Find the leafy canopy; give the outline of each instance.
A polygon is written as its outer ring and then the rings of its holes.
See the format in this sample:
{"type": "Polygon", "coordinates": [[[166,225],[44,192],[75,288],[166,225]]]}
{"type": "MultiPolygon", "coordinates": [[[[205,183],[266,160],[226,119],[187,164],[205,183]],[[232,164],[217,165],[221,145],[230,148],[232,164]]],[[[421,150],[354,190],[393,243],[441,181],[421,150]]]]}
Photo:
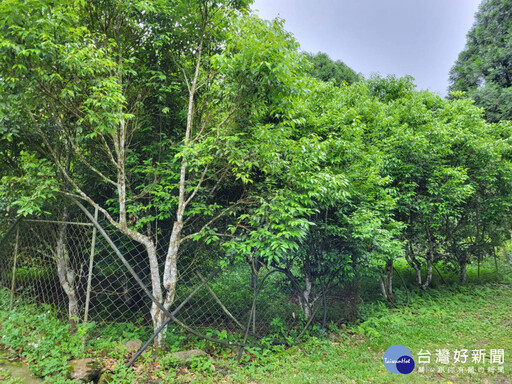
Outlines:
{"type": "Polygon", "coordinates": [[[473,98],[478,106],[485,108],[485,116],[488,121],[512,120],[512,15],[511,11],[512,5],[511,0],[484,0],[476,14],[476,20],[468,35],[465,49],[460,53],[456,62],[450,72],[450,91],[465,91],[469,97],[473,98]]]}

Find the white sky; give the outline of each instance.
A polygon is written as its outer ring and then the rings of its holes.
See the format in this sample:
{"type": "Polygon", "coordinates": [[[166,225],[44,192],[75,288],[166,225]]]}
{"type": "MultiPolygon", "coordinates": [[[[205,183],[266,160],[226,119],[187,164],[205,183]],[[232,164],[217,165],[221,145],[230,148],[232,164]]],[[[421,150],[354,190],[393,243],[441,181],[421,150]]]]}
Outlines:
{"type": "Polygon", "coordinates": [[[282,18],[286,20],[285,28],[294,35],[304,51],[315,53],[319,51],[326,52],[333,60],[341,60],[356,71],[366,76],[376,72],[382,75],[393,74],[398,76],[409,75],[414,77],[419,89],[429,89],[443,96],[447,94],[448,74],[459,53],[465,47],[466,35],[474,21],[474,15],[481,0],[306,0],[255,0],[252,8],[264,19],[282,18]]]}

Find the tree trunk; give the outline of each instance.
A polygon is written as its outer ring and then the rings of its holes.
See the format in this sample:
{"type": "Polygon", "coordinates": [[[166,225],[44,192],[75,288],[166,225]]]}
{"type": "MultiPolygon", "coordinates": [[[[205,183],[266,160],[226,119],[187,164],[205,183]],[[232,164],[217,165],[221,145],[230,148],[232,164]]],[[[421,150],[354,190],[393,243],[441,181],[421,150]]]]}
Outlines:
{"type": "Polygon", "coordinates": [[[394,303],[393,288],[392,289],[393,269],[393,260],[391,259],[387,259],[384,271],[384,274],[381,280],[381,287],[383,295],[386,299],[392,303],[394,303]]]}
{"type": "MultiPolygon", "coordinates": [[[[164,292],[162,288],[162,284],[156,246],[152,238],[125,227],[118,227],[125,235],[143,245],[146,250],[149,262],[151,282],[151,290],[152,294],[159,303],[163,303],[165,308],[169,309],[172,304],[172,301],[169,302],[169,298],[167,294],[165,302],[164,301],[164,292]]],[[[150,312],[153,324],[153,328],[155,331],[165,322],[166,317],[162,310],[154,303],[152,303],[150,312]]],[[[155,347],[160,347],[165,337],[166,329],[163,329],[155,339],[154,343],[155,347]]],[[[175,291],[176,283],[172,284],[169,286],[173,286],[175,291]]],[[[174,263],[174,268],[176,271],[176,266],[174,263]]],[[[175,299],[173,295],[171,299],[175,299]]]]}
{"type": "Polygon", "coordinates": [[[313,313],[313,308],[314,304],[318,297],[315,296],[314,283],[314,278],[311,273],[308,260],[306,260],[303,267],[304,283],[304,289],[300,290],[298,297],[301,308],[304,315],[305,319],[309,320],[313,313]]]}
{"type": "Polygon", "coordinates": [[[250,288],[254,290],[255,288],[256,290],[258,277],[258,272],[251,266],[251,279],[250,288]]]}
{"type": "Polygon", "coordinates": [[[312,302],[313,300],[312,295],[313,297],[312,288],[312,283],[309,277],[310,276],[305,276],[305,288],[301,293],[299,297],[299,301],[304,315],[308,321],[312,314],[312,302]]]}
{"type": "Polygon", "coordinates": [[[427,264],[427,268],[425,281],[424,284],[420,285],[420,287],[424,290],[426,290],[430,284],[432,279],[433,273],[434,253],[434,249],[435,245],[434,240],[430,234],[430,230],[427,226],[426,233],[427,231],[428,245],[428,249],[426,257],[427,264]]]}
{"type": "Polygon", "coordinates": [[[432,250],[429,250],[429,252],[427,258],[427,268],[425,282],[421,286],[422,289],[425,290],[427,289],[431,282],[433,274],[433,255],[432,250]]]}
{"type": "Polygon", "coordinates": [[[460,274],[459,279],[460,283],[465,283],[467,279],[467,268],[466,270],[467,263],[465,259],[459,262],[460,266],[460,274]]]}
{"type": "MultiPolygon", "coordinates": [[[[163,301],[163,294],[158,261],[155,244],[148,237],[146,244],[145,244],[150,266],[150,270],[152,290],[153,295],[161,304],[163,301]]],[[[165,315],[159,307],[153,302],[150,311],[153,324],[153,330],[156,331],[165,321],[165,315]]],[[[166,333],[166,329],[164,329],[156,336],[154,343],[155,347],[161,347],[163,341],[166,333]]]]}
{"type": "Polygon", "coordinates": [[[246,260],[249,265],[251,269],[251,277],[250,288],[254,290],[257,286],[258,278],[259,271],[261,267],[258,257],[246,257],[246,260]]]}
{"type": "Polygon", "coordinates": [[[64,208],[62,219],[63,223],[59,225],[56,254],[57,259],[56,262],[59,279],[61,285],[68,298],[68,313],[70,325],[70,330],[73,334],[77,329],[77,323],[79,315],[78,303],[75,286],[75,274],[70,263],[69,255],[67,250],[66,243],[67,224],[65,223],[68,217],[67,212],[67,208],[64,208]]]}
{"type": "Polygon", "coordinates": [[[416,277],[417,283],[420,287],[422,285],[422,281],[421,268],[415,265],[414,264],[415,273],[416,271],[416,277]]]}
{"type": "Polygon", "coordinates": [[[412,248],[412,245],[409,241],[408,243],[405,250],[405,256],[408,263],[415,271],[416,275],[416,279],[418,286],[422,286],[421,264],[416,258],[412,248]]]}
{"type": "Polygon", "coordinates": [[[477,261],[477,274],[478,280],[480,280],[480,276],[481,262],[481,256],[480,252],[478,252],[477,261]]]}

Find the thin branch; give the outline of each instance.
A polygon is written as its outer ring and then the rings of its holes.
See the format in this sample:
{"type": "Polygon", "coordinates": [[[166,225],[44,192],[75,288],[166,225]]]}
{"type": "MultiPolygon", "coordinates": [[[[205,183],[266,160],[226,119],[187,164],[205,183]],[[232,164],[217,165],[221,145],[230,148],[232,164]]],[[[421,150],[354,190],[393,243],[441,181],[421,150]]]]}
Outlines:
{"type": "Polygon", "coordinates": [[[109,158],[109,159],[116,168],[117,169],[118,168],[118,164],[115,159],[113,155],[112,151],[111,151],[107,141],[102,133],[98,131],[97,134],[100,138],[101,140],[106,153],[109,158]]]}
{"type": "Polygon", "coordinates": [[[59,161],[55,151],[42,131],[37,122],[34,116],[28,107],[25,106],[28,113],[35,127],[49,151],[54,160],[55,165],[56,164],[64,178],[69,182],[78,193],[81,199],[86,201],[95,208],[98,208],[99,211],[103,213],[109,222],[116,227],[119,228],[119,224],[115,221],[105,209],[101,207],[77,185],[75,181],[71,178],[66,170],[59,161]]]}
{"type": "Polygon", "coordinates": [[[225,168],[222,174],[213,187],[210,191],[209,196],[212,196],[215,191],[221,183],[226,176],[231,167],[229,164],[225,167],[225,168]]]}
{"type": "Polygon", "coordinates": [[[185,82],[186,82],[187,88],[190,94],[191,90],[191,87],[189,82],[188,77],[184,68],[180,65],[179,66],[179,67],[181,70],[183,74],[185,82]]]}
{"type": "Polygon", "coordinates": [[[209,169],[209,165],[206,165],[196,186],[191,194],[185,202],[185,204],[184,202],[185,208],[193,199],[197,193],[203,182],[208,169],[209,169]]]}
{"type": "Polygon", "coordinates": [[[71,144],[76,154],[82,163],[83,163],[92,171],[98,175],[105,181],[111,184],[116,187],[118,186],[118,183],[117,183],[106,176],[100,171],[95,167],[90,164],[85,158],[81,152],[78,148],[73,142],[72,144],[71,144]]]}
{"type": "MultiPolygon", "coordinates": [[[[73,109],[62,101],[61,99],[57,97],[40,82],[39,83],[40,89],[48,96],[53,100],[63,107],[70,113],[78,119],[80,120],[84,117],[78,111],[73,109]]],[[[100,132],[96,132],[103,142],[103,145],[106,150],[107,154],[112,162],[117,168],[118,166],[117,162],[115,161],[111,151],[104,137],[100,132]]]]}
{"type": "Polygon", "coordinates": [[[63,102],[62,99],[57,97],[40,82],[38,82],[40,88],[43,92],[44,93],[63,107],[78,119],[80,120],[84,117],[77,111],[76,111],[63,102]]]}
{"type": "MultiPolygon", "coordinates": [[[[218,139],[220,136],[220,129],[233,115],[238,109],[237,107],[233,107],[225,117],[224,119],[217,124],[216,128],[217,134],[216,138],[218,139]]],[[[204,123],[199,131],[191,142],[196,142],[199,138],[200,136],[207,124],[205,123],[204,123]]]]}
{"type": "Polygon", "coordinates": [[[204,225],[202,226],[200,230],[196,232],[183,237],[179,240],[181,242],[180,243],[199,234],[214,222],[222,217],[237,206],[243,203],[240,201],[230,206],[225,209],[216,216],[209,221],[204,225]]]}

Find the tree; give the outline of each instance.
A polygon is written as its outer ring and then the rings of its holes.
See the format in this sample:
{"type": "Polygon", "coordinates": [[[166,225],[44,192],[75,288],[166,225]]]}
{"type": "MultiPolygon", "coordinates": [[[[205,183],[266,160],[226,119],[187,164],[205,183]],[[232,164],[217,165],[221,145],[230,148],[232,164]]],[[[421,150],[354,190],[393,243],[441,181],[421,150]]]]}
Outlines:
{"type": "Polygon", "coordinates": [[[471,100],[455,99],[445,105],[439,116],[451,132],[449,144],[452,149],[452,155],[446,159],[451,165],[465,170],[468,187],[473,191],[464,201],[457,216],[444,217],[441,229],[448,257],[444,257],[446,262],[455,264],[459,269],[461,282],[466,281],[466,265],[476,258],[479,272],[481,261],[486,257],[496,257],[495,248],[501,246],[508,240],[511,217],[511,188],[510,147],[508,143],[510,135],[510,123],[487,124],[482,118],[482,110],[473,106],[471,100]]]}
{"type": "Polygon", "coordinates": [[[462,204],[473,191],[468,185],[468,178],[464,169],[451,164],[446,159],[453,154],[449,141],[449,128],[437,119],[438,108],[442,108],[442,101],[433,94],[412,92],[404,97],[393,100],[389,105],[390,111],[395,117],[393,132],[384,140],[386,157],[385,173],[393,180],[392,185],[395,189],[398,197],[395,217],[404,224],[405,255],[407,260],[416,273],[418,285],[425,289],[430,285],[435,263],[439,261],[443,243],[441,225],[443,218],[457,216],[462,208],[462,204]],[[423,261],[426,265],[426,277],[422,277],[423,261]]]}
{"type": "Polygon", "coordinates": [[[476,20],[467,36],[467,43],[450,72],[450,91],[465,91],[469,97],[473,98],[477,105],[485,109],[485,116],[488,121],[493,122],[512,119],[512,105],[511,101],[512,87],[512,19],[510,11],[512,4],[511,0],[484,0],[476,14],[476,20]]]}
{"type": "Polygon", "coordinates": [[[425,289],[430,285],[435,264],[442,261],[459,269],[461,281],[465,280],[466,265],[474,258],[481,259],[494,253],[494,247],[504,241],[505,229],[510,222],[509,191],[508,183],[510,179],[508,163],[507,123],[489,124],[482,118],[482,109],[475,107],[469,99],[444,100],[428,92],[416,92],[410,78],[398,79],[390,76],[386,79],[372,78],[367,83],[371,92],[385,103],[383,124],[368,127],[368,137],[373,139],[384,155],[383,174],[391,178],[397,197],[395,219],[403,223],[404,227],[402,234],[405,244],[405,257],[416,273],[418,285],[425,289]],[[427,273],[423,279],[423,267],[427,273]]]}
{"type": "Polygon", "coordinates": [[[330,81],[334,81],[335,84],[339,86],[343,83],[351,84],[360,80],[362,76],[358,74],[343,62],[339,60],[334,61],[325,53],[319,52],[316,54],[309,53],[307,56],[313,67],[309,71],[310,75],[313,77],[326,82],[330,81]]]}
{"type": "MultiPolygon", "coordinates": [[[[182,1],[174,4],[165,1],[124,3],[116,1],[79,3],[38,1],[37,5],[19,0],[14,0],[0,7],[3,34],[0,43],[0,79],[7,98],[5,114],[18,121],[22,130],[30,129],[41,139],[36,148],[26,147],[30,151],[45,154],[44,160],[52,164],[55,183],[62,194],[83,200],[96,209],[121,233],[145,247],[150,266],[152,294],[168,309],[174,301],[178,277],[180,252],[187,241],[203,239],[218,240],[223,229],[215,226],[246,202],[245,185],[249,184],[257,166],[254,158],[263,144],[257,136],[257,123],[286,116],[287,100],[295,91],[306,61],[298,54],[296,44],[278,22],[267,23],[244,14],[247,4],[243,2],[182,1]],[[168,221],[167,250],[161,266],[157,252],[155,220],[168,221]],[[231,194],[218,197],[224,185],[234,186],[231,194]],[[140,218],[135,221],[129,220],[130,215],[140,218]]],[[[153,303],[151,313],[155,330],[165,321],[165,314],[153,303]]],[[[24,173],[15,181],[23,181],[24,173]]]]}
{"type": "Polygon", "coordinates": [[[357,269],[376,272],[383,259],[399,255],[401,251],[401,244],[398,240],[399,226],[391,217],[394,200],[386,186],[387,180],[380,176],[381,155],[371,141],[364,140],[366,118],[376,122],[374,104],[363,85],[358,84],[351,87],[309,79],[306,83],[308,96],[294,99],[292,110],[294,118],[277,125],[269,124],[260,128],[260,135],[272,138],[273,156],[267,162],[266,182],[251,192],[262,203],[248,208],[236,226],[240,230],[229,244],[231,252],[241,255],[248,255],[284,273],[296,293],[305,318],[310,319],[321,293],[333,285],[352,280],[357,269]]]}
{"type": "MultiPolygon", "coordinates": [[[[371,97],[365,84],[361,82],[349,86],[345,84],[338,87],[333,84],[316,83],[307,99],[301,101],[301,108],[305,124],[298,128],[303,136],[315,134],[326,146],[325,162],[329,170],[346,180],[342,188],[343,194],[330,204],[318,205],[316,214],[311,216],[312,225],[305,241],[301,243],[301,252],[297,252],[289,258],[295,268],[286,267],[292,272],[298,265],[302,270],[302,276],[297,280],[304,280],[303,287],[311,286],[310,303],[319,296],[320,288],[327,289],[334,284],[346,284],[357,280],[357,276],[367,274],[373,277],[380,275],[382,266],[387,260],[399,257],[402,252],[399,239],[400,225],[392,217],[392,211],[396,204],[389,187],[389,180],[381,175],[383,154],[373,141],[365,136],[370,127],[381,123],[379,113],[382,108],[380,103],[371,97]]],[[[334,186],[325,186],[331,193],[330,199],[334,198],[334,186]]],[[[305,294],[302,301],[307,302],[305,294]]]]}

